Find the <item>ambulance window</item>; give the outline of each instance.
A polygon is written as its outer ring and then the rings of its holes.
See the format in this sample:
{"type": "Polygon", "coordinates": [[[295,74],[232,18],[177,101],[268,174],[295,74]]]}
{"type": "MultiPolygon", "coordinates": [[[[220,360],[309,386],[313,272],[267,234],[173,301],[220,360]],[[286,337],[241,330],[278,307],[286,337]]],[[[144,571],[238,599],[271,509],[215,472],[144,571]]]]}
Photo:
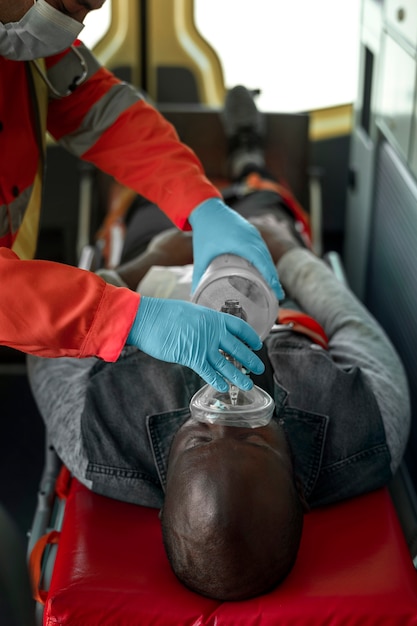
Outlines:
{"type": "Polygon", "coordinates": [[[85,26],[79,38],[90,48],[93,49],[96,44],[102,39],[109,29],[111,21],[111,6],[112,2],[111,0],[107,0],[101,8],[90,12],[85,19],[85,26]]]}
{"type": "Polygon", "coordinates": [[[195,23],[201,34],[217,52],[222,63],[226,89],[240,83],[252,89],[259,88],[262,92],[257,102],[261,110],[288,112],[305,111],[352,103],[356,100],[358,70],[360,0],[293,0],[285,2],[274,0],[195,0],[195,23]]]}

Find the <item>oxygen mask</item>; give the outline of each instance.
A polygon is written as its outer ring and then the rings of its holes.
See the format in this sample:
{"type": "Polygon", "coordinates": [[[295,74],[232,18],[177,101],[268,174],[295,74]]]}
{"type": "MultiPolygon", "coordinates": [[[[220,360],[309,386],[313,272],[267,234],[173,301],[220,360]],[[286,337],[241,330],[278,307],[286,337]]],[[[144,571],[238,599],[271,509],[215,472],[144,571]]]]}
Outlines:
{"type": "MultiPolygon", "coordinates": [[[[246,260],[235,255],[227,254],[215,258],[204,274],[193,297],[193,302],[240,317],[250,324],[262,339],[266,337],[276,320],[278,312],[278,303],[274,294],[258,271],[246,260]]],[[[243,391],[229,381],[229,392],[220,392],[210,385],[206,385],[195,394],[191,400],[190,407],[191,415],[200,422],[230,426],[255,428],[267,425],[272,417],[275,406],[273,399],[267,393],[257,386],[248,391],[243,391]]],[[[241,365],[226,354],[236,367],[242,369],[241,365]]]]}
{"type": "Polygon", "coordinates": [[[255,428],[267,425],[270,421],[274,412],[275,404],[270,395],[257,386],[248,391],[239,390],[236,397],[232,402],[232,396],[230,392],[219,392],[213,387],[207,384],[194,395],[190,403],[191,416],[201,422],[213,424],[238,427],[255,428]]]}

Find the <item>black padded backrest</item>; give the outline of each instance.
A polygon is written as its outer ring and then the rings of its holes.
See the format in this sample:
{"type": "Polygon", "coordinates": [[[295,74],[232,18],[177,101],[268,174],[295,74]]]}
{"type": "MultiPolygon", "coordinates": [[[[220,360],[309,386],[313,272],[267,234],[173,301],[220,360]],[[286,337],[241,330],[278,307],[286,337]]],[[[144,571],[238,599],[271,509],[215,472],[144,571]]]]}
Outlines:
{"type": "MultiPolygon", "coordinates": [[[[307,114],[272,113],[265,113],[266,128],[264,149],[267,168],[279,180],[288,184],[297,199],[307,211],[309,207],[308,180],[309,150],[309,118],[307,114]]],[[[227,162],[227,140],[224,133],[219,111],[197,106],[159,105],[158,109],[175,127],[181,140],[193,149],[202,162],[208,176],[214,180],[227,177],[227,170],[225,166],[227,162]]]]}
{"type": "Polygon", "coordinates": [[[374,211],[368,270],[366,303],[368,307],[389,335],[405,366],[409,380],[412,400],[413,418],[411,438],[406,457],[407,465],[415,485],[417,485],[417,290],[417,183],[389,144],[383,141],[380,146],[377,163],[374,211]]]}

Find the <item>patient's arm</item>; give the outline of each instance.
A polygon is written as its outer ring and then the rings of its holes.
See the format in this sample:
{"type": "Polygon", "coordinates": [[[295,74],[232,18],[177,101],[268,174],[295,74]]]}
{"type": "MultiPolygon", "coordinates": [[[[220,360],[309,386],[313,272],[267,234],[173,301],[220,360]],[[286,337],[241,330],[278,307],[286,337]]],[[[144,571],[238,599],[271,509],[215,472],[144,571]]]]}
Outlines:
{"type": "Polygon", "coordinates": [[[303,311],[310,315],[322,325],[329,339],[328,353],[336,364],[347,373],[359,368],[375,395],[387,435],[387,440],[392,456],[392,470],[395,470],[401,458],[408,435],[410,419],[409,396],[406,376],[401,362],[394,348],[383,330],[378,323],[347,287],[339,281],[327,265],[310,251],[297,244],[290,225],[271,216],[263,216],[258,219],[251,220],[261,233],[277,266],[280,279],[287,294],[300,305],[303,311]]]}
{"type": "MultiPolygon", "coordinates": [[[[161,233],[153,238],[144,252],[136,258],[117,268],[117,273],[127,286],[134,290],[152,266],[180,266],[193,264],[192,233],[172,228],[161,233]]],[[[284,253],[293,248],[301,246],[288,221],[278,219],[273,215],[266,215],[248,220],[258,228],[268,248],[276,265],[284,253]]]]}
{"type": "Polygon", "coordinates": [[[273,214],[267,214],[248,219],[259,231],[266,244],[269,251],[275,264],[276,265],[285,253],[294,248],[299,248],[303,247],[294,231],[292,224],[289,220],[279,218],[273,214]]]}
{"type": "MultiPolygon", "coordinates": [[[[171,227],[153,238],[144,252],[134,259],[118,267],[116,271],[120,277],[128,287],[134,290],[152,266],[181,266],[193,263],[192,235],[191,231],[185,232],[171,227]]],[[[249,218],[250,222],[257,227],[269,250],[276,265],[284,253],[295,247],[302,247],[288,220],[282,220],[273,215],[266,214],[255,218],[249,218]]]]}
{"type": "Polygon", "coordinates": [[[362,304],[344,284],[340,282],[326,264],[307,250],[295,249],[283,255],[278,265],[278,271],[284,288],[306,313],[310,315],[322,325],[329,339],[328,352],[334,362],[349,374],[359,369],[373,391],[379,407],[386,432],[388,445],[392,456],[392,472],[397,468],[402,455],[408,435],[410,420],[409,398],[407,380],[402,364],[394,348],[382,328],[362,304]]]}
{"type": "Polygon", "coordinates": [[[190,232],[184,232],[172,227],[153,238],[144,252],[136,258],[117,268],[117,272],[126,285],[130,288],[134,290],[152,266],[181,266],[193,263],[192,248],[192,237],[190,232]]]}

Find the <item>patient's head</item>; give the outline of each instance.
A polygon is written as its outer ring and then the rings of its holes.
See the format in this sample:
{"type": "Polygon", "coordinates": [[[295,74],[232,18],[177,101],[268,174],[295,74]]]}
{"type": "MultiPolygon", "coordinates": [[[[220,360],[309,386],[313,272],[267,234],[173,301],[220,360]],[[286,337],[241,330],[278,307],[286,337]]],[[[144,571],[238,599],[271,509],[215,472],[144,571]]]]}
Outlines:
{"type": "Polygon", "coordinates": [[[243,600],[269,591],[285,578],[294,564],[301,536],[303,517],[303,507],[295,484],[290,453],[282,427],[274,420],[267,426],[254,429],[202,424],[191,419],[184,424],[174,439],[169,460],[165,502],[162,514],[162,524],[165,548],[175,574],[189,588],[203,595],[221,600],[243,600]]]}

